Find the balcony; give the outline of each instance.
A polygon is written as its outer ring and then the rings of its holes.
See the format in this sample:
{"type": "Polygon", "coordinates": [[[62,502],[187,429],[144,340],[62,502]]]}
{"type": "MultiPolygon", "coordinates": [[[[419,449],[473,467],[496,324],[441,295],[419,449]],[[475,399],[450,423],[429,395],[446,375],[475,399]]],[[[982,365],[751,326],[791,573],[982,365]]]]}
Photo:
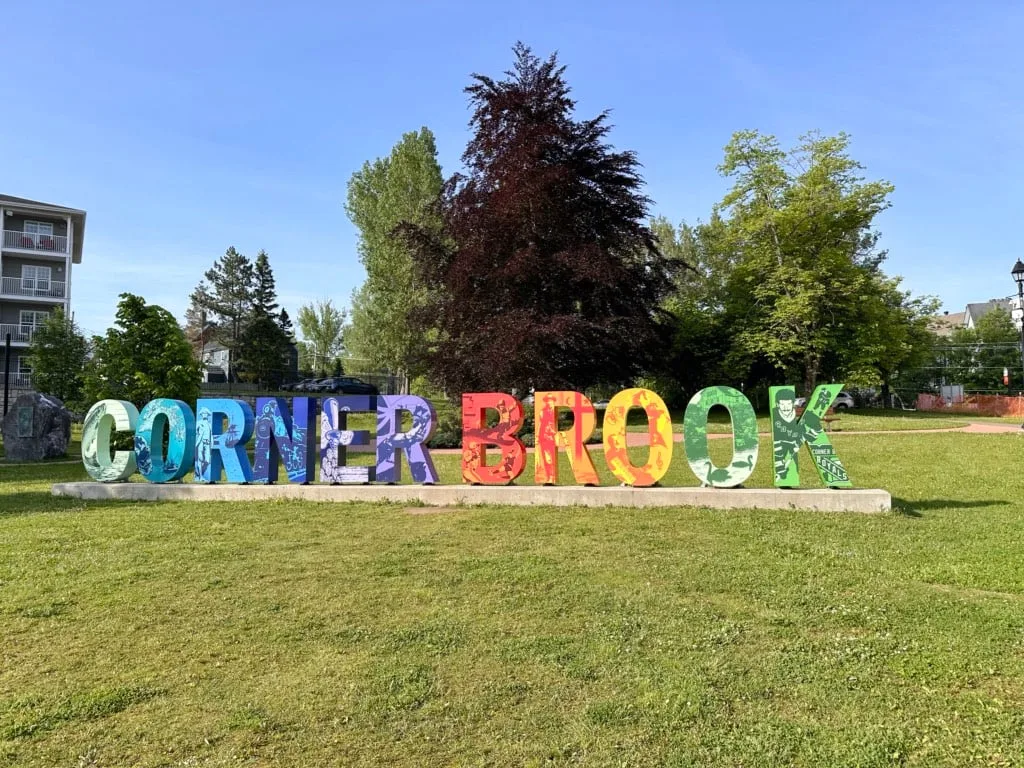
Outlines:
{"type": "Polygon", "coordinates": [[[29,344],[36,329],[36,326],[24,324],[0,324],[0,345],[4,345],[7,334],[10,334],[12,344],[29,344]]]}
{"type": "MultiPolygon", "coordinates": [[[[30,390],[32,386],[31,383],[31,374],[27,373],[18,373],[12,372],[9,376],[9,390],[30,390]]],[[[0,389],[2,389],[4,382],[4,373],[0,369],[0,389]]]]}
{"type": "Polygon", "coordinates": [[[61,235],[43,234],[3,230],[3,249],[51,255],[68,255],[68,237],[61,235]]]}
{"type": "Polygon", "coordinates": [[[60,281],[52,281],[14,277],[4,277],[0,282],[0,297],[27,298],[45,300],[62,300],[66,298],[65,282],[60,281]]]}

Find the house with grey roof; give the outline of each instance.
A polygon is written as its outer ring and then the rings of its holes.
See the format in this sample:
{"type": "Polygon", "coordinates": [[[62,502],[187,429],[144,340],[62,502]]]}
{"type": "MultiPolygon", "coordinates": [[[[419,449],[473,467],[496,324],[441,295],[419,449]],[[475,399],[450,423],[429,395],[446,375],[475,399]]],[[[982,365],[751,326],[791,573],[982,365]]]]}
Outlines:
{"type": "Polygon", "coordinates": [[[970,329],[974,328],[978,320],[996,308],[1000,308],[1009,314],[1011,310],[1010,298],[992,299],[986,302],[978,303],[969,303],[966,307],[963,327],[970,329]]]}

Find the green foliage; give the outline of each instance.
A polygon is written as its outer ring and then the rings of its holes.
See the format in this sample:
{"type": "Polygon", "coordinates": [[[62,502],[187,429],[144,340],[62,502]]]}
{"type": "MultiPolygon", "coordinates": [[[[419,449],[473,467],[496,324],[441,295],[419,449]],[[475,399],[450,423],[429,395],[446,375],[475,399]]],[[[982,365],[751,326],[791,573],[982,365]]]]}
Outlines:
{"type": "Polygon", "coordinates": [[[94,337],[93,342],[94,356],[86,367],[85,392],[89,403],[108,398],[128,400],[140,408],[150,400],[160,397],[179,399],[193,406],[199,394],[200,367],[183,332],[170,312],[157,305],[147,305],[142,297],[123,292],[118,305],[115,326],[109,329],[104,337],[94,337]]]}
{"type": "Polygon", "coordinates": [[[252,288],[252,300],[253,314],[257,316],[262,315],[274,318],[279,316],[279,306],[277,302],[275,278],[266,251],[261,249],[253,265],[252,288]]]}
{"type": "Polygon", "coordinates": [[[436,233],[441,228],[435,205],[443,183],[433,134],[425,127],[416,132],[405,133],[388,156],[365,164],[349,180],[346,211],[359,232],[358,253],[367,274],[366,280],[353,295],[351,325],[346,334],[346,345],[351,354],[379,368],[394,371],[411,371],[423,344],[423,331],[417,331],[409,321],[410,312],[424,303],[425,291],[417,275],[406,243],[396,230],[400,225],[409,223],[436,233]]]}
{"type": "Polygon", "coordinates": [[[274,276],[266,252],[261,249],[254,263],[252,281],[252,304],[250,316],[246,320],[238,342],[238,367],[247,379],[266,385],[280,384],[286,374],[290,344],[290,321],[286,313],[279,310],[274,276]]]}
{"type": "Polygon", "coordinates": [[[247,380],[266,385],[280,384],[286,373],[290,341],[273,317],[260,314],[247,324],[240,338],[238,366],[247,380]]]}
{"type": "MultiPolygon", "coordinates": [[[[860,165],[849,156],[847,136],[805,135],[794,149],[784,152],[773,137],[746,130],[735,134],[727,147],[720,170],[734,185],[706,222],[676,229],[664,218],[651,224],[663,252],[694,267],[678,274],[673,295],[663,304],[671,319],[672,334],[661,367],[651,371],[660,378],[671,377],[684,399],[706,385],[726,383],[743,389],[757,401],[767,385],[784,379],[801,383],[808,393],[821,379],[883,389],[914,384],[916,371],[931,357],[934,340],[927,321],[938,305],[932,298],[911,296],[881,270],[885,254],[876,248],[879,235],[873,228],[876,215],[887,207],[891,184],[863,180],[860,165]]],[[[679,404],[677,393],[664,386],[673,404],[679,404]]]]}
{"type": "Polygon", "coordinates": [[[891,386],[895,386],[904,391],[919,379],[914,375],[933,358],[936,338],[928,326],[940,303],[931,297],[915,297],[899,288],[900,278],[886,278],[878,273],[869,285],[870,291],[861,297],[859,313],[855,316],[855,340],[847,350],[845,370],[842,377],[848,386],[881,387],[882,398],[886,400],[891,386]]]}
{"type": "Polygon", "coordinates": [[[35,389],[41,393],[53,395],[71,406],[81,406],[84,372],[88,350],[88,343],[73,319],[65,316],[63,308],[58,307],[34,333],[29,351],[32,368],[32,382],[35,389]]]}
{"type": "Polygon", "coordinates": [[[237,359],[245,324],[252,316],[254,304],[255,273],[253,263],[231,245],[205,274],[205,280],[201,281],[191,296],[191,306],[187,316],[192,321],[205,312],[207,320],[215,325],[214,337],[232,351],[232,359],[237,359]]]}
{"type": "Polygon", "coordinates": [[[325,371],[335,358],[339,358],[344,349],[343,338],[346,314],[344,310],[336,308],[330,299],[321,299],[314,303],[307,304],[300,307],[297,320],[304,341],[300,349],[300,366],[303,370],[318,371],[325,371]]]}
{"type": "Polygon", "coordinates": [[[822,373],[845,369],[844,355],[857,345],[858,319],[864,297],[873,293],[883,255],[876,250],[878,235],[872,228],[876,215],[887,207],[891,184],[861,178],[861,166],[848,155],[848,137],[843,133],[831,138],[809,133],[789,152],[783,151],[773,137],[746,130],[735,134],[726,148],[720,171],[735,183],[716,210],[724,218],[726,243],[739,259],[730,280],[729,303],[732,316],[744,318],[735,340],[738,354],[752,361],[760,357],[779,371],[798,375],[809,392],[822,373]]]}
{"type": "MultiPolygon", "coordinates": [[[[1002,382],[1002,369],[1007,368],[1013,382],[1020,382],[1021,354],[1019,344],[1021,335],[1016,329],[1008,312],[997,306],[982,316],[976,323],[974,328],[958,328],[951,333],[950,344],[942,349],[945,376],[948,383],[962,384],[965,390],[995,393],[1005,393],[1007,388],[1002,382]]],[[[1020,387],[1014,386],[1012,390],[1017,391],[1020,387]]]]}
{"type": "Polygon", "coordinates": [[[205,278],[194,291],[186,315],[186,333],[196,352],[212,340],[217,340],[230,350],[230,378],[239,378],[266,384],[279,382],[286,372],[293,330],[291,321],[286,311],[278,307],[276,284],[268,254],[261,248],[254,263],[232,246],[205,274],[205,278]]]}

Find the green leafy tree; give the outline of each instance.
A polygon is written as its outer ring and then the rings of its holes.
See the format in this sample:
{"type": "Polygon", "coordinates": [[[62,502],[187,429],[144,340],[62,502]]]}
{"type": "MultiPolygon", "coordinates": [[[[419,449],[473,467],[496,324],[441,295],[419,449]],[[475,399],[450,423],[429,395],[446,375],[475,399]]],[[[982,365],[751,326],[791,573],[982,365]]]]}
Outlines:
{"type": "Polygon", "coordinates": [[[732,347],[735,324],[726,314],[729,280],[735,265],[734,253],[724,245],[724,226],[720,217],[713,215],[710,221],[693,227],[683,224],[677,229],[664,216],[653,219],[651,228],[662,254],[673,261],[688,266],[675,274],[673,290],[663,303],[671,333],[654,370],[655,380],[649,384],[674,406],[682,406],[696,392],[705,386],[740,382],[727,364],[725,353],[732,347]]]}
{"type": "Polygon", "coordinates": [[[327,367],[335,358],[340,356],[343,350],[343,334],[345,327],[345,311],[335,307],[330,299],[324,299],[304,305],[300,308],[297,319],[304,343],[301,349],[300,365],[306,370],[325,371],[327,367]]]}
{"type": "Polygon", "coordinates": [[[848,155],[848,136],[805,135],[793,150],[783,151],[774,137],[747,130],[734,135],[727,147],[720,172],[734,183],[715,212],[722,217],[729,247],[737,260],[729,282],[729,314],[741,322],[731,354],[732,365],[752,369],[761,360],[777,372],[801,378],[805,391],[811,391],[821,376],[842,374],[847,357],[830,358],[831,352],[856,346],[861,297],[872,295],[884,255],[876,249],[878,234],[872,229],[877,215],[889,205],[890,183],[862,179],[861,166],[848,155]]]}
{"type": "Polygon", "coordinates": [[[441,227],[435,204],[442,188],[442,176],[434,136],[426,127],[404,134],[388,156],[365,164],[349,180],[346,211],[359,232],[358,254],[368,277],[355,293],[352,303],[351,325],[346,334],[346,347],[357,357],[368,360],[372,365],[389,370],[411,370],[424,342],[424,333],[409,322],[411,312],[424,304],[426,291],[414,267],[406,240],[395,230],[402,224],[409,223],[436,233],[441,227]]]}
{"type": "Polygon", "coordinates": [[[1007,392],[1002,382],[1003,368],[1007,369],[1013,382],[1020,381],[1021,356],[1019,346],[1020,336],[1008,312],[998,307],[984,314],[972,328],[959,328],[953,331],[945,350],[947,367],[945,371],[948,382],[962,384],[966,391],[997,393],[1007,392]]]}
{"type": "Polygon", "coordinates": [[[42,393],[53,395],[66,403],[79,404],[82,396],[84,372],[88,350],[87,341],[72,318],[67,317],[59,306],[34,333],[29,351],[34,389],[42,393]]]}
{"type": "Polygon", "coordinates": [[[883,402],[889,405],[891,389],[895,386],[907,397],[914,395],[920,381],[916,373],[929,364],[934,354],[935,337],[929,326],[940,304],[933,297],[914,297],[908,292],[900,289],[900,279],[876,275],[871,289],[860,296],[859,314],[855,316],[855,340],[845,348],[836,351],[837,356],[847,358],[841,365],[845,370],[844,381],[851,386],[880,387],[883,402]]]}
{"type": "Polygon", "coordinates": [[[94,356],[86,368],[85,391],[89,402],[108,398],[128,400],[140,408],[153,398],[166,397],[181,400],[193,406],[199,395],[200,366],[183,331],[171,313],[157,305],[147,305],[143,298],[129,293],[122,293],[118,305],[115,324],[104,336],[93,338],[94,356]]]}

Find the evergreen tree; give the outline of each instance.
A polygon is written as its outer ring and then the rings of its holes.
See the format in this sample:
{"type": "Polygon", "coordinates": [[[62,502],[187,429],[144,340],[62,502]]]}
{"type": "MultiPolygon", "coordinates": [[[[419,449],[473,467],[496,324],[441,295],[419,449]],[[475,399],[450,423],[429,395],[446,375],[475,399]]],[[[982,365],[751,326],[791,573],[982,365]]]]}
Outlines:
{"type": "Polygon", "coordinates": [[[504,81],[477,74],[467,90],[472,107],[472,137],[462,158],[469,174],[448,179],[439,203],[443,231],[437,236],[424,227],[403,227],[429,291],[424,309],[415,312],[421,333],[436,329],[437,340],[426,361],[436,382],[453,391],[487,391],[493,389],[582,389],[597,383],[620,384],[629,381],[660,351],[660,304],[671,287],[672,264],[660,254],[645,218],[649,201],[644,195],[635,153],[614,151],[608,144],[607,112],[583,121],[573,118],[574,104],[561,67],[554,56],[542,61],[519,43],[513,69],[504,81]]]}
{"type": "Polygon", "coordinates": [[[278,324],[281,329],[290,340],[294,339],[294,329],[293,324],[286,310],[282,308],[278,317],[278,324]]]}
{"type": "Polygon", "coordinates": [[[255,276],[252,262],[232,246],[214,264],[194,291],[190,298],[190,326],[194,326],[196,313],[206,312],[208,321],[216,325],[216,339],[230,350],[232,366],[229,376],[235,373],[234,361],[238,359],[241,341],[246,324],[253,315],[255,289],[255,276]]]}
{"type": "Polygon", "coordinates": [[[254,316],[278,317],[278,307],[275,281],[267,253],[261,249],[258,254],[253,266],[253,281],[252,304],[254,316]]]}
{"type": "Polygon", "coordinates": [[[251,312],[239,339],[238,352],[238,367],[246,379],[268,386],[280,384],[286,371],[291,339],[281,324],[282,313],[277,300],[275,280],[268,256],[264,250],[260,250],[253,264],[251,312]]]}
{"type": "Polygon", "coordinates": [[[266,386],[280,385],[287,370],[290,341],[278,324],[275,317],[258,312],[253,319],[247,323],[240,339],[238,367],[245,379],[266,386]]]}

